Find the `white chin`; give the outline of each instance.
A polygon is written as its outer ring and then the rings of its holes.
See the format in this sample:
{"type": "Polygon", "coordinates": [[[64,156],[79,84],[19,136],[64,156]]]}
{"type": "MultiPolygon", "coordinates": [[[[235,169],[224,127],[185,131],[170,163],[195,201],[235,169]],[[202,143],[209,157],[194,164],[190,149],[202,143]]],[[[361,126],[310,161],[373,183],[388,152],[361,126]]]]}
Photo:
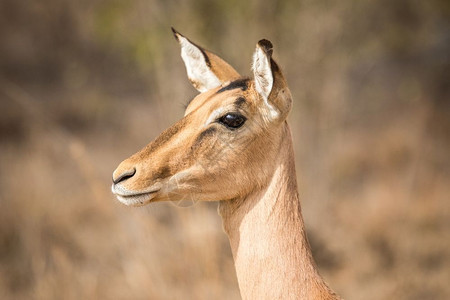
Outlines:
{"type": "Polygon", "coordinates": [[[116,194],[117,199],[122,203],[128,206],[142,206],[148,204],[154,198],[154,194],[145,194],[133,196],[124,196],[118,195],[116,194]]]}
{"type": "Polygon", "coordinates": [[[112,192],[117,198],[120,202],[128,206],[142,206],[147,204],[153,200],[159,190],[157,189],[151,190],[147,192],[142,192],[140,193],[138,192],[134,194],[131,192],[122,188],[119,186],[113,184],[111,187],[112,192]]]}

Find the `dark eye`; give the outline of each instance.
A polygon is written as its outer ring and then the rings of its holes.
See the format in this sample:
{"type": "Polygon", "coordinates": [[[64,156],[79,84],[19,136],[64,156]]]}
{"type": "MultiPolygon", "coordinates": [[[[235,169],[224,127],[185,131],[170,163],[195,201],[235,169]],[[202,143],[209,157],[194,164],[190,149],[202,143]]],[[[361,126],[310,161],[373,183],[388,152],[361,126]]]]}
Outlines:
{"type": "Polygon", "coordinates": [[[246,119],[245,117],[239,114],[235,113],[228,113],[220,118],[218,121],[230,129],[236,129],[240,127],[245,123],[246,119]]]}

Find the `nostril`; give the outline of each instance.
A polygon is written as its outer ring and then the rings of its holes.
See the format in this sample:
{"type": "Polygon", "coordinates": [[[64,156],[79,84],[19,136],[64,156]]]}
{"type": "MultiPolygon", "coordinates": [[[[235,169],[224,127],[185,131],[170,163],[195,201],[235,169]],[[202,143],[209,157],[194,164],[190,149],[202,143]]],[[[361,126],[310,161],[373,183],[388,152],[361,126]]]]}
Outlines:
{"type": "Polygon", "coordinates": [[[136,169],[134,168],[131,170],[129,170],[121,174],[116,178],[115,179],[113,175],[113,183],[116,184],[117,184],[130,178],[134,176],[136,172],[136,169]]]}

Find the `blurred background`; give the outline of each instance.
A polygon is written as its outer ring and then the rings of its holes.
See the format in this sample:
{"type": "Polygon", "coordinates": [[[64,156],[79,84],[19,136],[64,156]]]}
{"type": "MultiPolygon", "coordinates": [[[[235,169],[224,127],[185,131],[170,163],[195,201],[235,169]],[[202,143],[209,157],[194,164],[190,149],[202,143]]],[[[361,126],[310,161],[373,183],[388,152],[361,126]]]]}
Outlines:
{"type": "Polygon", "coordinates": [[[336,1],[314,0],[252,1],[62,0],[31,1],[1,0],[0,9],[0,299],[239,299],[239,292],[227,238],[223,231],[216,203],[199,203],[185,209],[166,202],[141,208],[129,208],[120,204],[110,193],[112,172],[120,162],[154,139],[160,132],[182,117],[185,104],[197,93],[187,80],[179,48],[170,31],[170,25],[199,44],[219,54],[244,75],[249,75],[251,58],[256,42],[263,37],[274,43],[274,55],[284,71],[294,96],[294,108],[289,117],[294,138],[302,207],[310,241],[321,273],[333,289],[347,299],[450,299],[450,2],[443,0],[416,1],[400,0],[336,1]]]}

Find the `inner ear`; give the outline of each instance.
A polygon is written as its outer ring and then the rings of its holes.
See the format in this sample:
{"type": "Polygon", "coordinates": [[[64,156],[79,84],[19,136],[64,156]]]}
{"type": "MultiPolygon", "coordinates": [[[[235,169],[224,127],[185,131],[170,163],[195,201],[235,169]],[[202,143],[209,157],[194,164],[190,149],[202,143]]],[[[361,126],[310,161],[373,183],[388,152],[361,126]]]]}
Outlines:
{"type": "Polygon", "coordinates": [[[272,43],[270,41],[263,39],[258,42],[253,57],[253,62],[252,67],[254,75],[255,89],[261,97],[265,105],[268,109],[268,115],[271,120],[279,122],[284,120],[291,108],[292,102],[292,98],[285,79],[280,69],[272,57],[273,49],[272,43]]]}
{"type": "Polygon", "coordinates": [[[269,110],[271,118],[275,118],[278,114],[278,110],[269,100],[269,96],[272,91],[274,84],[274,74],[272,69],[273,63],[271,56],[273,51],[273,47],[270,41],[264,39],[259,41],[255,50],[253,57],[252,69],[254,74],[255,88],[262,98],[265,104],[269,110]]]}
{"type": "Polygon", "coordinates": [[[254,75],[255,84],[255,88],[258,93],[267,101],[271,92],[273,87],[274,77],[271,66],[272,45],[270,41],[266,40],[262,40],[258,42],[255,52],[253,56],[253,62],[252,66],[254,75]]]}
{"type": "Polygon", "coordinates": [[[231,81],[240,77],[239,73],[232,67],[218,56],[206,50],[192,42],[172,28],[175,37],[178,41],[181,47],[181,55],[186,67],[188,78],[196,89],[201,92],[204,92],[222,85],[226,82],[231,81]]]}

